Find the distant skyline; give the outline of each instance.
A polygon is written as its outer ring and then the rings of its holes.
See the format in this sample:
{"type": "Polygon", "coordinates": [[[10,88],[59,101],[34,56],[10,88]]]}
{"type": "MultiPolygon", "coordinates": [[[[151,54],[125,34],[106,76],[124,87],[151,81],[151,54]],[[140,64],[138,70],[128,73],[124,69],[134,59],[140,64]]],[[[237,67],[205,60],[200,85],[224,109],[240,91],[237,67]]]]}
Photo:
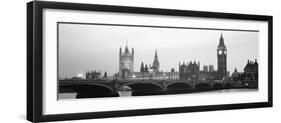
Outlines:
{"type": "Polygon", "coordinates": [[[236,69],[241,72],[247,63],[247,60],[253,60],[257,59],[259,61],[258,56],[259,32],[241,31],[210,30],[194,29],[163,28],[147,27],[143,27],[99,25],[73,24],[59,23],[59,40],[58,44],[59,52],[59,77],[65,77],[69,78],[77,75],[85,77],[85,72],[91,70],[101,70],[103,74],[106,70],[110,76],[119,71],[119,48],[122,47],[123,51],[127,44],[130,51],[133,47],[135,51],[134,70],[136,72],[140,71],[141,61],[145,64],[152,64],[156,48],[160,65],[160,70],[165,72],[170,71],[173,67],[177,72],[179,61],[180,63],[192,61],[200,62],[200,70],[202,70],[204,65],[213,65],[216,71],[217,69],[217,48],[221,34],[223,34],[225,44],[227,48],[227,69],[231,74],[236,69]]]}

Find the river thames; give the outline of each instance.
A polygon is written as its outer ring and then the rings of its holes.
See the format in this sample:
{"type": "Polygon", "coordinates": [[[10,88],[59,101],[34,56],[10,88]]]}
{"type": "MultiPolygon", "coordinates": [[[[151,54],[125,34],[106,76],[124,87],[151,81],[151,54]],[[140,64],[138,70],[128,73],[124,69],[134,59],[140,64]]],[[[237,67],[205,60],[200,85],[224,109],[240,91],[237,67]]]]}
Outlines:
{"type": "MultiPolygon", "coordinates": [[[[258,91],[258,89],[248,89],[244,88],[246,89],[230,89],[216,90],[204,91],[200,92],[184,93],[176,93],[179,94],[204,94],[219,93],[230,93],[234,92],[232,93],[241,92],[251,92],[258,91]]],[[[59,99],[76,99],[76,95],[78,94],[74,93],[59,93],[59,99]]],[[[118,93],[120,98],[121,97],[133,97],[132,93],[133,95],[132,91],[119,91],[118,93]]],[[[164,94],[159,94],[162,95],[166,95],[164,94]]],[[[141,95],[136,95],[139,96],[143,96],[141,95]]]]}

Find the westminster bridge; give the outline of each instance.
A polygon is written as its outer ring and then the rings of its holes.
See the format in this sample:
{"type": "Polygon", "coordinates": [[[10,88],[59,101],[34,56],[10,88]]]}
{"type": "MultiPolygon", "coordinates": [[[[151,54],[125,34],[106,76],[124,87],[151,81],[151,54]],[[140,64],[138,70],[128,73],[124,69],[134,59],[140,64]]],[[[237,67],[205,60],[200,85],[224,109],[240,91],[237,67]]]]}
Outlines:
{"type": "Polygon", "coordinates": [[[117,91],[121,91],[128,88],[133,92],[140,92],[153,94],[154,93],[173,91],[180,91],[197,90],[201,90],[220,89],[231,88],[235,86],[235,82],[230,80],[221,81],[215,80],[198,80],[194,81],[188,80],[59,80],[59,93],[66,93],[73,92],[77,93],[77,97],[83,98],[92,97],[115,97],[119,96],[117,91]]]}

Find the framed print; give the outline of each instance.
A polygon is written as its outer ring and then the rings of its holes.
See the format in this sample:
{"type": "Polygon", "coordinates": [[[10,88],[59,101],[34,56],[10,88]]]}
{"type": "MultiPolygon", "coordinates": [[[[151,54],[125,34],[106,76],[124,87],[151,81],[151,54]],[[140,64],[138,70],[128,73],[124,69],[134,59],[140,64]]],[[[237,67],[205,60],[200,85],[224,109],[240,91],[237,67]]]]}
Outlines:
{"type": "Polygon", "coordinates": [[[34,1],[27,4],[27,120],[36,122],[70,120],[99,118],[144,115],[176,113],[264,107],[272,107],[272,42],[272,16],[194,11],[118,6],[100,5],[92,4],[34,1]]]}

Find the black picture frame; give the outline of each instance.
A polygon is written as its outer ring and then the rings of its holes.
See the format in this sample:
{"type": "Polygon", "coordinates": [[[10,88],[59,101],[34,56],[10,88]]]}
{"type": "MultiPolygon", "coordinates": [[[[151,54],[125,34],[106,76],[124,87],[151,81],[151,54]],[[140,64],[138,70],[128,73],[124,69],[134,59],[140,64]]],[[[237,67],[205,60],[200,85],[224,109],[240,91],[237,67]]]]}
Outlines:
{"type": "Polygon", "coordinates": [[[269,107],[273,107],[272,80],[273,76],[272,72],[273,64],[273,38],[273,17],[271,16],[225,13],[210,12],[194,11],[178,10],[149,8],[131,7],[120,6],[98,5],[88,4],[72,3],[54,2],[36,1],[31,2],[27,3],[27,120],[34,122],[59,121],[69,120],[90,119],[96,118],[117,117],[129,116],[146,115],[162,114],[177,113],[192,112],[207,111],[219,110],[240,109],[250,108],[269,107]],[[268,22],[268,101],[264,102],[252,103],[231,104],[217,105],[197,106],[185,107],[165,108],[151,109],[129,110],[121,111],[94,112],[88,113],[72,113],[68,114],[48,115],[43,115],[43,102],[42,87],[43,89],[42,80],[42,70],[43,72],[42,61],[43,56],[42,53],[42,45],[43,47],[42,38],[42,30],[43,28],[42,23],[42,19],[43,15],[42,10],[46,8],[56,9],[75,10],[95,11],[125,13],[157,15],[180,16],[212,18],[228,19],[249,20],[264,21],[268,22]]]}

